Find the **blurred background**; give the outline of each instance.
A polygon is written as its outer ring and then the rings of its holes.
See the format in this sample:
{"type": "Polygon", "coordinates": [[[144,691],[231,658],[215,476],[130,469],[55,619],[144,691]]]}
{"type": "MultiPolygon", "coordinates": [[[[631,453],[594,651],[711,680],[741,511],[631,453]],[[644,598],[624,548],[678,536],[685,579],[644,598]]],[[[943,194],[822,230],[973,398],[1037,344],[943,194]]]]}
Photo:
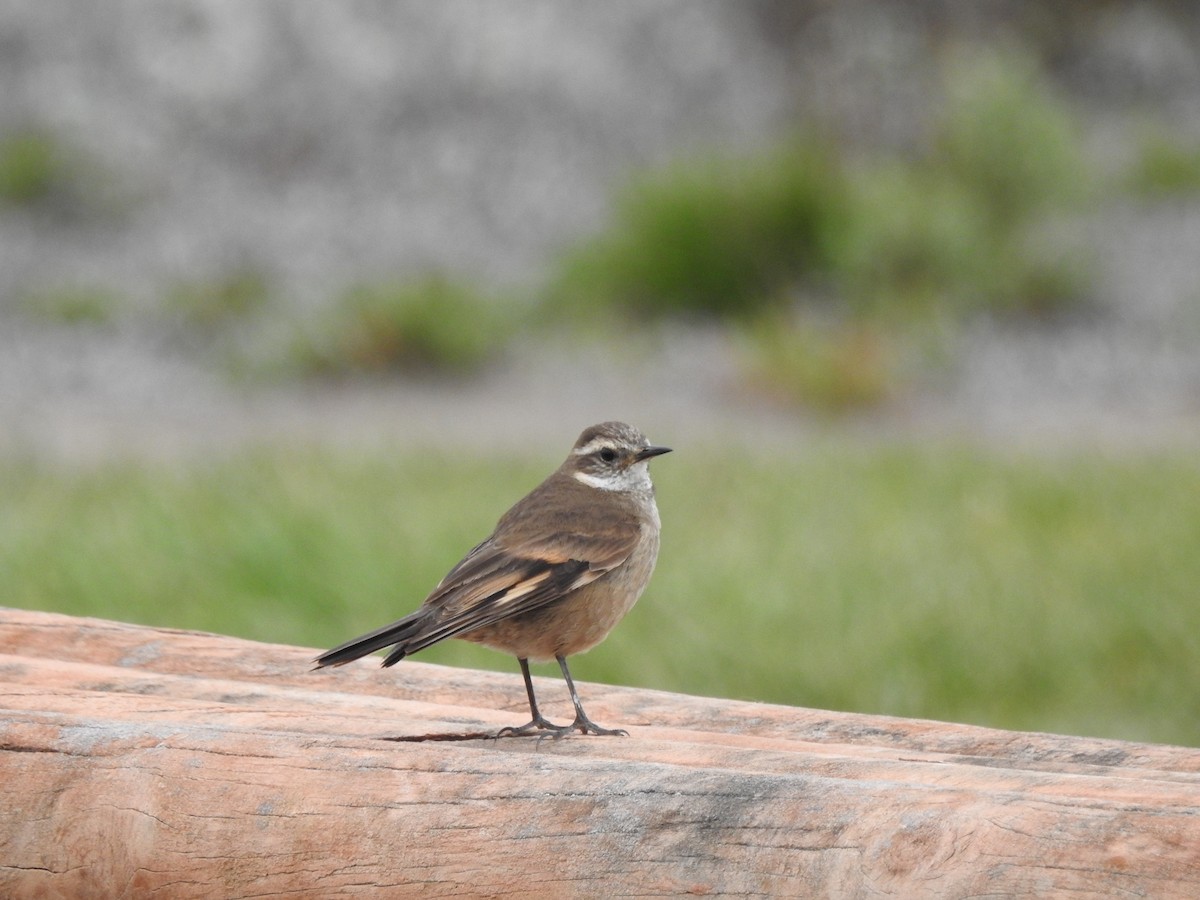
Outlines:
{"type": "MultiPolygon", "coordinates": [[[[0,13],[0,603],[327,648],[406,613],[594,421],[623,418],[678,452],[654,464],[665,533],[658,571],[641,603],[606,643],[571,665],[579,678],[741,699],[1196,745],[1200,737],[1200,303],[1200,7],[1184,2],[784,2],[283,2],[3,2],[0,13]]],[[[420,658],[517,674],[514,661],[469,645],[446,645],[420,658]]]]}

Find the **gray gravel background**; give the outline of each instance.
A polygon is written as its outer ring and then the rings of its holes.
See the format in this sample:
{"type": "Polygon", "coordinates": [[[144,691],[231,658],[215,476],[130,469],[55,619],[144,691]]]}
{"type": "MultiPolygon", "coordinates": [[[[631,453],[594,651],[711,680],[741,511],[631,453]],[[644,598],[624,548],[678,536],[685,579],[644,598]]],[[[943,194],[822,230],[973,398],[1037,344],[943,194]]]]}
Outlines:
{"type": "Polygon", "coordinates": [[[761,404],[740,388],[731,340],[717,330],[683,326],[617,346],[603,340],[553,343],[527,337],[480,379],[460,382],[408,380],[336,385],[234,385],[202,342],[183,340],[153,312],[170,286],[249,268],[265,273],[297,318],[313,312],[349,283],[442,268],[515,291],[535,285],[556,251],[603,225],[612,193],[632,171],[690,153],[758,147],[813,112],[864,144],[903,145],[912,139],[933,83],[930,58],[958,41],[1030,27],[1052,48],[1056,75],[1088,121],[1090,145],[1101,162],[1127,158],[1139,121],[1163,121],[1185,134],[1200,135],[1200,14],[1178,4],[1122,3],[1090,11],[1068,31],[1031,3],[859,3],[581,2],[452,0],[436,3],[131,0],[101,4],[8,1],[0,5],[0,134],[37,126],[68,140],[96,174],[79,196],[34,209],[0,208],[0,451],[68,461],[222,453],[249,444],[300,441],[355,446],[440,442],[553,449],[592,420],[627,417],[664,442],[723,440],[772,447],[844,433],[870,438],[957,439],[1036,449],[1095,445],[1120,451],[1200,442],[1200,203],[1106,204],[1081,223],[1096,254],[1098,296],[1089,315],[1042,327],[980,323],[966,335],[953,370],[877,414],[831,423],[761,404]],[[28,297],[77,286],[108,288],[126,304],[115,323],[64,327],[28,315],[28,297]]]}

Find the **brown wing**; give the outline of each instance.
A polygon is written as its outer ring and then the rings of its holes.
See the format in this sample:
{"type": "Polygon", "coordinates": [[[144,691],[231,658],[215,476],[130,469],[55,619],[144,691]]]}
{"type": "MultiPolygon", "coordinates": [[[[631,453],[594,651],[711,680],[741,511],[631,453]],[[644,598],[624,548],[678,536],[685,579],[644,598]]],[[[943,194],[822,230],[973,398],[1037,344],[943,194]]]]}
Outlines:
{"type": "MultiPolygon", "coordinates": [[[[579,528],[579,507],[574,505],[572,514],[551,512],[530,518],[521,507],[536,498],[537,491],[502,518],[493,535],[476,547],[450,571],[423,604],[429,626],[409,644],[410,653],[438,641],[544,607],[621,565],[630,555],[640,536],[639,522],[634,514],[620,509],[587,508],[586,530],[579,528]]],[[[570,491],[579,483],[572,481],[559,487],[570,491]]],[[[557,508],[573,509],[569,503],[557,508]]]]}
{"type": "Polygon", "coordinates": [[[517,557],[500,548],[490,546],[481,550],[468,570],[445,582],[425,601],[424,609],[437,609],[439,613],[426,619],[429,627],[408,643],[407,652],[411,653],[444,639],[538,609],[557,601],[574,590],[595,580],[622,563],[628,556],[628,551],[619,556],[613,555],[598,564],[575,558],[517,557]]]}

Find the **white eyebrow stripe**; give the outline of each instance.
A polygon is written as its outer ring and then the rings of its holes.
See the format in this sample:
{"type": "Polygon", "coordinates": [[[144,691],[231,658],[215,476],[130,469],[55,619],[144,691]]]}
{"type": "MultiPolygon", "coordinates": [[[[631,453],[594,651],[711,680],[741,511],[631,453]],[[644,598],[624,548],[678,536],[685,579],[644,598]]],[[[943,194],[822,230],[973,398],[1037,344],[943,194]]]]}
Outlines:
{"type": "Polygon", "coordinates": [[[613,446],[611,440],[605,437],[601,436],[593,439],[583,446],[573,449],[573,455],[586,455],[594,452],[606,446],[613,446]]]}

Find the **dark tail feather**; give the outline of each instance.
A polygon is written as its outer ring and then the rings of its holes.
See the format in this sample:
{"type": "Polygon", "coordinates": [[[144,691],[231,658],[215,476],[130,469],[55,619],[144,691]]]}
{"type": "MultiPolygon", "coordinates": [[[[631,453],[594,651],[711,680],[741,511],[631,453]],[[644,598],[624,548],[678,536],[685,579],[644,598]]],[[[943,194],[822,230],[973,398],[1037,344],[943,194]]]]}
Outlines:
{"type": "Polygon", "coordinates": [[[324,653],[315,660],[316,668],[342,665],[393,644],[400,644],[383,662],[383,666],[391,666],[405,657],[409,651],[405,644],[406,640],[420,632],[425,622],[426,614],[420,610],[405,618],[353,639],[324,653]]]}

